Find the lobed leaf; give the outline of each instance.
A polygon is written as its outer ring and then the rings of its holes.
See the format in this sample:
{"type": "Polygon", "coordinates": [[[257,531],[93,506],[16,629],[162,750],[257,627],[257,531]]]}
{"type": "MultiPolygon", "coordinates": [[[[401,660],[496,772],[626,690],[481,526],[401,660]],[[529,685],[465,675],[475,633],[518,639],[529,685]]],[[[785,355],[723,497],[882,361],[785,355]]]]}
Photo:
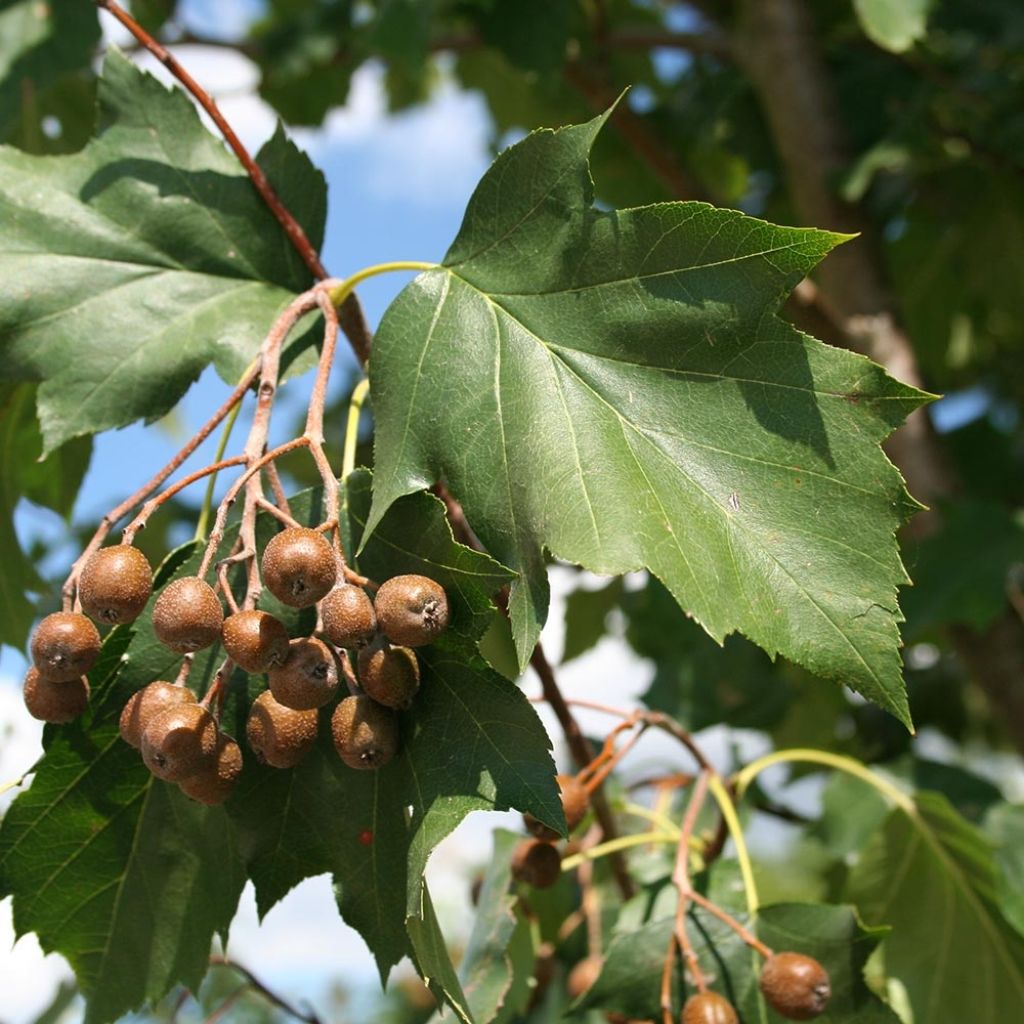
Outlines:
{"type": "Polygon", "coordinates": [[[925,397],[858,355],[824,346],[774,316],[784,296],[843,236],[807,229],[783,228],[699,203],[673,203],[622,211],[595,210],[587,157],[605,116],[586,124],[535,133],[502,154],[480,182],[444,264],[417,277],[388,309],[378,333],[370,369],[377,426],[371,531],[397,497],[445,478],[488,550],[521,576],[511,587],[510,611],[520,666],[527,662],[548,612],[544,551],[605,575],[646,567],[663,580],[681,606],[719,642],[738,629],[762,647],[854,688],[908,722],[899,654],[897,587],[907,582],[893,534],[914,506],[878,444],[925,397]]]}

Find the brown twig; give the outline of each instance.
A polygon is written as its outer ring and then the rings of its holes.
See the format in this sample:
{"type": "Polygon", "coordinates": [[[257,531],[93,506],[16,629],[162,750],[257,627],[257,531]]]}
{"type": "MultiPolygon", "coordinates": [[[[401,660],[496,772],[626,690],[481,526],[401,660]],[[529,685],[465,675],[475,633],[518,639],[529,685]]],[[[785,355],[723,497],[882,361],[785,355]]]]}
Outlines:
{"type": "Polygon", "coordinates": [[[321,1019],[312,1009],[302,1011],[268,988],[253,972],[236,962],[228,958],[219,956],[211,956],[209,962],[211,966],[222,966],[233,970],[243,976],[251,987],[255,991],[270,1003],[295,1018],[308,1024],[322,1024],[321,1019]]]}
{"type": "Polygon", "coordinates": [[[698,776],[683,819],[672,876],[672,881],[678,892],[678,897],[673,934],[677,945],[699,992],[705,992],[707,985],[698,958],[690,941],[686,926],[687,907],[693,891],[689,870],[689,849],[696,822],[707,795],[710,773],[703,769],[698,776]]]}

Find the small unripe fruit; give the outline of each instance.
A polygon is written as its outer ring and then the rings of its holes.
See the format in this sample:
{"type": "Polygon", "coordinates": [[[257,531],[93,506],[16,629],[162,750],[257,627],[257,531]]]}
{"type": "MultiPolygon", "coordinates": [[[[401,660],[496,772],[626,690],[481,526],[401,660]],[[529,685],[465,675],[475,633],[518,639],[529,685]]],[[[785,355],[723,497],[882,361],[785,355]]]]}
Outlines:
{"type": "Polygon", "coordinates": [[[87,706],[90,692],[87,679],[83,676],[75,680],[54,682],[43,679],[34,667],[29,669],[24,681],[23,695],[25,704],[30,714],[36,719],[51,723],[67,723],[80,716],[87,706]]]}
{"type": "Polygon", "coordinates": [[[153,608],[152,625],[158,639],[175,653],[190,653],[210,646],[219,639],[223,622],[223,610],[215,592],[209,584],[195,576],[178,578],[168,584],[159,595],[153,608]]]}
{"type": "Polygon", "coordinates": [[[155,681],[133,694],[123,708],[119,722],[120,736],[135,749],[140,747],[143,732],[150,720],[158,714],[168,708],[181,704],[196,704],[195,695],[186,687],[163,681],[155,681]]]}
{"type": "Polygon", "coordinates": [[[265,546],[261,564],[264,583],[274,596],[288,606],[301,608],[311,606],[327,594],[335,583],[337,568],[335,552],[323,535],[311,529],[302,527],[290,527],[275,535],[265,546]]]}
{"type": "Polygon", "coordinates": [[[419,688],[420,678],[418,662],[415,653],[408,648],[391,646],[385,643],[363,648],[358,654],[358,671],[359,681],[366,694],[378,703],[395,709],[404,710],[410,707],[419,688]]]}
{"type": "Polygon", "coordinates": [[[738,1024],[738,1018],[735,1009],[729,1001],[722,996],[712,991],[707,991],[691,996],[685,1003],[681,1017],[682,1024],[738,1024]]]}
{"type": "Polygon", "coordinates": [[[154,775],[167,781],[180,781],[200,772],[212,758],[217,748],[218,733],[216,722],[208,710],[197,704],[183,703],[166,709],[153,716],[143,730],[140,744],[143,761],[154,775]]]}
{"type": "Polygon", "coordinates": [[[91,669],[100,653],[101,642],[99,634],[93,622],[82,614],[59,612],[47,616],[41,621],[32,638],[30,651],[34,664],[41,677],[53,682],[75,680],[84,675],[91,669]]]}
{"type": "Polygon", "coordinates": [[[335,695],[338,684],[338,668],[334,656],[328,647],[319,638],[295,638],[290,643],[290,654],[283,665],[269,670],[268,677],[270,689],[276,701],[295,710],[308,710],[318,708],[329,702],[335,695]]]}
{"type": "Polygon", "coordinates": [[[84,565],[78,581],[78,595],[85,613],[94,620],[111,625],[132,622],[143,610],[152,592],[152,569],[142,552],[129,545],[122,544],[97,550],[84,565]]]}
{"type": "Polygon", "coordinates": [[[332,589],[321,602],[320,611],[324,634],[334,646],[344,648],[359,648],[370,642],[375,633],[377,626],[373,603],[361,588],[350,584],[340,584],[332,589]]]}
{"type": "Polygon", "coordinates": [[[279,619],[267,612],[258,610],[244,610],[233,614],[224,619],[221,631],[225,651],[234,663],[244,671],[250,673],[263,673],[274,667],[281,666],[288,657],[290,640],[286,627],[279,619]]]}
{"type": "MultiPolygon", "coordinates": [[[[556,780],[560,789],[560,796],[569,833],[576,829],[587,813],[588,805],[588,795],[585,786],[574,776],[558,774],[556,780]]],[[[537,838],[552,841],[560,838],[557,832],[542,823],[531,814],[527,813],[523,815],[525,828],[537,838]]]]}
{"type": "Polygon", "coordinates": [[[603,968],[604,960],[600,955],[592,955],[581,960],[573,967],[568,976],[566,986],[567,992],[571,1000],[578,999],[594,985],[603,968]]]}
{"type": "Polygon", "coordinates": [[[441,634],[448,625],[449,609],[445,591],[436,581],[420,575],[400,575],[385,581],[378,590],[374,600],[378,626],[393,643],[413,647],[429,644],[441,634]]]}
{"type": "Polygon", "coordinates": [[[829,975],[820,963],[813,958],[793,952],[781,952],[773,955],[766,960],[762,968],[759,981],[761,991],[769,1005],[782,1016],[792,1020],[811,1020],[824,1012],[831,996],[831,987],[829,975]]]}
{"type": "Polygon", "coordinates": [[[368,697],[359,695],[347,697],[339,703],[333,714],[331,725],[335,747],[341,760],[351,768],[367,770],[377,769],[391,760],[397,752],[399,739],[399,720],[393,711],[376,703],[368,697]]]}
{"type": "Polygon", "coordinates": [[[514,850],[511,861],[512,874],[518,880],[539,889],[549,888],[557,882],[561,873],[561,858],[557,849],[549,843],[531,839],[521,841],[514,850]]]}
{"type": "Polygon", "coordinates": [[[180,781],[179,788],[189,797],[208,806],[220,805],[227,799],[237,782],[242,772],[243,762],[241,751],[235,740],[224,734],[219,734],[214,755],[204,763],[198,772],[180,781]]]}
{"type": "Polygon", "coordinates": [[[295,766],[313,746],[317,735],[318,716],[316,710],[295,710],[276,701],[270,691],[264,691],[252,704],[247,721],[246,732],[247,741],[258,761],[280,768],[290,768],[295,766]]]}

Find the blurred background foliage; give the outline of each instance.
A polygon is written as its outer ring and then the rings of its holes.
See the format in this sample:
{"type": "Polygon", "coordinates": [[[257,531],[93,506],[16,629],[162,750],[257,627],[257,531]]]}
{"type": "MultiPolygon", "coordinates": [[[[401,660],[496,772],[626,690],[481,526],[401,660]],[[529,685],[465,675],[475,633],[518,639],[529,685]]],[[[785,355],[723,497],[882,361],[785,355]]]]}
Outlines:
{"type": "MultiPolygon", "coordinates": [[[[843,251],[841,268],[823,274],[784,314],[831,343],[853,345],[942,398],[889,452],[929,512],[918,516],[901,540],[913,587],[902,591],[906,674],[914,720],[945,754],[943,763],[917,755],[913,738],[882,712],[733,636],[720,648],[685,619],[657,579],[582,579],[566,605],[566,661],[611,635],[656,669],[644,701],[696,731],[718,723],[767,735],[774,746],[813,746],[849,754],[944,796],[988,837],[1000,865],[1005,914],[1022,927],[1022,815],[1000,783],[1007,760],[1024,751],[1024,92],[1024,6],[1017,0],[271,0],[254,4],[246,31],[238,36],[201,34],[176,0],[135,0],[133,13],[167,45],[201,43],[238,50],[259,68],[258,93],[288,125],[318,125],[346,100],[354,71],[371,60],[383,65],[391,112],[422,104],[447,80],[482,96],[490,113],[495,152],[533,128],[585,121],[629,88],[593,157],[599,202],[622,207],[684,198],[711,201],[776,221],[861,232],[843,251]]],[[[80,0],[0,0],[0,140],[35,153],[62,154],[82,146],[92,131],[95,59],[101,42],[96,9],[80,0]]],[[[89,440],[74,441],[41,466],[26,456],[39,450],[31,384],[0,390],[0,640],[21,647],[33,618],[56,605],[56,583],[38,577],[46,550],[21,551],[10,521],[23,501],[69,515],[88,460],[89,440]]],[[[849,895],[849,856],[878,825],[886,810],[862,785],[837,777],[823,789],[821,818],[811,821],[764,793],[761,810],[789,830],[785,857],[760,863],[765,898],[841,899],[849,895]]],[[[151,1020],[198,1020],[229,999],[240,978],[226,969],[212,973],[198,1009],[173,997],[151,1020]]],[[[195,504],[175,502],[140,542],[152,553],[167,550],[196,515],[195,504]]],[[[420,1021],[431,1015],[417,983],[393,988],[375,1021],[420,1021]]],[[[270,1022],[284,1012],[248,991],[231,1006],[230,1020],[270,1022]]],[[[548,985],[520,1009],[534,1020],[553,1020],[562,986],[548,985]]],[[[581,951],[561,941],[548,950],[550,974],[561,976],[581,951]]],[[[328,436],[340,442],[348,396],[343,393],[328,412],[328,436]]],[[[298,462],[289,470],[295,486],[313,483],[298,462]]],[[[649,878],[664,880],[664,866],[654,863],[649,878]]],[[[359,455],[370,462],[369,436],[359,455]]]]}

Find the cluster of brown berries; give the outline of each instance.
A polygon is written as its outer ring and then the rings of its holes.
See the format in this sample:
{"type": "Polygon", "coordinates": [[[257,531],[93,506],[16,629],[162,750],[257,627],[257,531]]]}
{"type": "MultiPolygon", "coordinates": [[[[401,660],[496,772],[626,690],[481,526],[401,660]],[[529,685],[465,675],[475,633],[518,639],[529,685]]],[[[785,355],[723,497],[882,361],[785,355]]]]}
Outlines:
{"type": "MultiPolygon", "coordinates": [[[[291,638],[281,620],[260,609],[237,610],[226,617],[215,589],[198,576],[177,578],[163,589],[152,608],[152,626],[159,641],[175,653],[187,655],[221,642],[230,661],[247,673],[267,674],[269,689],[253,701],[246,727],[246,741],[259,761],[281,768],[294,767],[316,742],[319,710],[335,698],[342,673],[354,692],[337,703],[330,723],[337,754],[350,768],[377,769],[397,753],[399,736],[398,711],[409,709],[419,687],[420,671],[414,648],[433,642],[447,627],[449,612],[444,588],[426,576],[402,575],[383,582],[372,600],[362,587],[345,581],[334,549],[320,531],[289,526],[266,543],[261,562],[263,581],[274,596],[292,608],[318,607],[318,636],[291,638]],[[349,666],[347,650],[356,651],[356,674],[339,672],[339,657],[349,666]]],[[[89,692],[86,675],[100,653],[100,638],[93,620],[110,625],[134,621],[152,594],[152,570],[140,550],[125,544],[98,550],[84,565],[77,584],[82,612],[59,612],[44,618],[30,643],[33,663],[25,682],[25,700],[31,715],[49,722],[68,722],[85,710],[89,692]]],[[[236,740],[221,732],[215,714],[182,683],[159,680],[134,693],[120,716],[121,736],[140,751],[145,764],[158,778],[177,783],[188,795],[209,805],[224,801],[241,773],[242,755],[236,740]]]]}

